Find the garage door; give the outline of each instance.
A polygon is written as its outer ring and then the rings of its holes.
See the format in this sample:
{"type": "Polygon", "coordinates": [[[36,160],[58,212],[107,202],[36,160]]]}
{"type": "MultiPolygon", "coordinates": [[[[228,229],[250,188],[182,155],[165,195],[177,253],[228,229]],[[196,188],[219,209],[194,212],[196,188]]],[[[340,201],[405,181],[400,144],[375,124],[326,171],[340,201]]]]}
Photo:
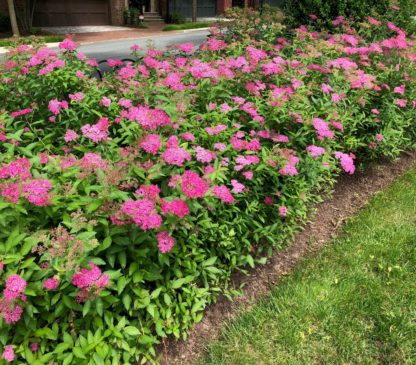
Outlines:
{"type": "Polygon", "coordinates": [[[68,1],[62,0],[37,0],[34,15],[34,26],[66,26],[89,25],[103,25],[110,24],[109,9],[109,4],[108,0],[72,0],[68,1]]]}
{"type": "MultiPolygon", "coordinates": [[[[188,18],[192,18],[192,0],[175,0],[177,1],[170,0],[169,3],[169,13],[171,14],[175,13],[179,13],[188,18]]],[[[197,0],[197,17],[216,17],[216,0],[197,0]]]]}

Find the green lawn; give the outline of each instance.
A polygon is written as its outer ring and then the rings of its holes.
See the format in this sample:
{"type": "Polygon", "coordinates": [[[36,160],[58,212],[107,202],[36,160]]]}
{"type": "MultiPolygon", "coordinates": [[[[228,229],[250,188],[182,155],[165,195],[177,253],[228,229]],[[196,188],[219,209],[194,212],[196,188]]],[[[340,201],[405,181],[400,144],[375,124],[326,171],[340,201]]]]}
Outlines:
{"type": "Polygon", "coordinates": [[[188,23],[176,24],[171,24],[166,26],[161,30],[166,31],[185,30],[189,29],[206,28],[208,27],[212,24],[208,22],[186,22],[188,23]]]}
{"type": "Polygon", "coordinates": [[[269,365],[291,364],[296,365],[329,364],[333,365],[382,364],[390,365],[416,364],[416,169],[400,179],[389,189],[372,200],[365,210],[347,224],[342,235],[316,255],[303,261],[295,272],[282,281],[268,298],[257,304],[254,308],[226,326],[221,340],[210,345],[208,355],[200,364],[269,365]]]}

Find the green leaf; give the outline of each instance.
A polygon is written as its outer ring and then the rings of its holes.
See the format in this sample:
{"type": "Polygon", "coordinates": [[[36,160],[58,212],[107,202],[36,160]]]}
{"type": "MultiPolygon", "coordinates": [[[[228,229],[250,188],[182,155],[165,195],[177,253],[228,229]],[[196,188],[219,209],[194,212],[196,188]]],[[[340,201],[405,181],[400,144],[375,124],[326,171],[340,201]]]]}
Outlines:
{"type": "Polygon", "coordinates": [[[138,336],[140,333],[139,329],[133,326],[128,326],[123,329],[124,332],[131,336],[138,336]]]}
{"type": "Polygon", "coordinates": [[[86,359],[86,358],[81,348],[79,347],[73,347],[72,351],[74,355],[78,358],[82,359],[86,359]]]}
{"type": "Polygon", "coordinates": [[[94,353],[93,358],[95,362],[96,365],[105,365],[104,361],[101,356],[96,353],[94,353]]]}
{"type": "Polygon", "coordinates": [[[130,310],[132,300],[130,295],[126,293],[127,294],[124,294],[122,298],[122,302],[124,306],[127,309],[125,310],[130,310]]]}

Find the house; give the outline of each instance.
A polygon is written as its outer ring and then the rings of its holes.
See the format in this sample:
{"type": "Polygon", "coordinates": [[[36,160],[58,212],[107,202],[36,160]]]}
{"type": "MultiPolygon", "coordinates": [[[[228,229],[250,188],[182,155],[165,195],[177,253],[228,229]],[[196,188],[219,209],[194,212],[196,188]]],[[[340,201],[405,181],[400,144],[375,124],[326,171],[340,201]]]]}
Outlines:
{"type": "MultiPolygon", "coordinates": [[[[33,26],[65,26],[88,25],[123,25],[124,21],[123,14],[125,10],[129,7],[129,0],[35,0],[35,6],[33,20],[33,26]]],[[[179,13],[188,18],[192,17],[192,0],[137,0],[144,6],[145,14],[153,15],[158,14],[164,18],[169,14],[175,12],[179,13]]],[[[258,6],[262,0],[197,0],[197,17],[214,17],[222,13],[227,9],[233,6],[258,6]]],[[[0,0],[0,14],[7,14],[7,0],[0,0]]],[[[15,0],[18,10],[23,8],[28,0],[15,0]]],[[[272,4],[277,3],[282,0],[266,0],[263,2],[272,4]]]]}

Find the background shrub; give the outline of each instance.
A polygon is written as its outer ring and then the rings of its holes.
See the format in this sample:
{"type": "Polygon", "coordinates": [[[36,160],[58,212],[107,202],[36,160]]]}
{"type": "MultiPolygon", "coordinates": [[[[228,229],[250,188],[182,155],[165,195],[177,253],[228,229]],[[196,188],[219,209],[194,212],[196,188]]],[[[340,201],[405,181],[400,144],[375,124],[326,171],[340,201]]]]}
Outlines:
{"type": "MultiPolygon", "coordinates": [[[[334,29],[333,21],[340,15],[355,22],[365,21],[370,16],[387,20],[391,20],[404,29],[409,33],[415,32],[415,24],[414,17],[416,13],[413,0],[400,0],[396,1],[386,0],[292,0],[285,0],[283,7],[286,17],[286,23],[289,28],[297,27],[303,24],[311,24],[320,29],[326,28],[332,30],[334,29]],[[317,21],[313,20],[313,16],[318,17],[317,21]]],[[[354,23],[353,27],[359,23],[354,23]]]]}

